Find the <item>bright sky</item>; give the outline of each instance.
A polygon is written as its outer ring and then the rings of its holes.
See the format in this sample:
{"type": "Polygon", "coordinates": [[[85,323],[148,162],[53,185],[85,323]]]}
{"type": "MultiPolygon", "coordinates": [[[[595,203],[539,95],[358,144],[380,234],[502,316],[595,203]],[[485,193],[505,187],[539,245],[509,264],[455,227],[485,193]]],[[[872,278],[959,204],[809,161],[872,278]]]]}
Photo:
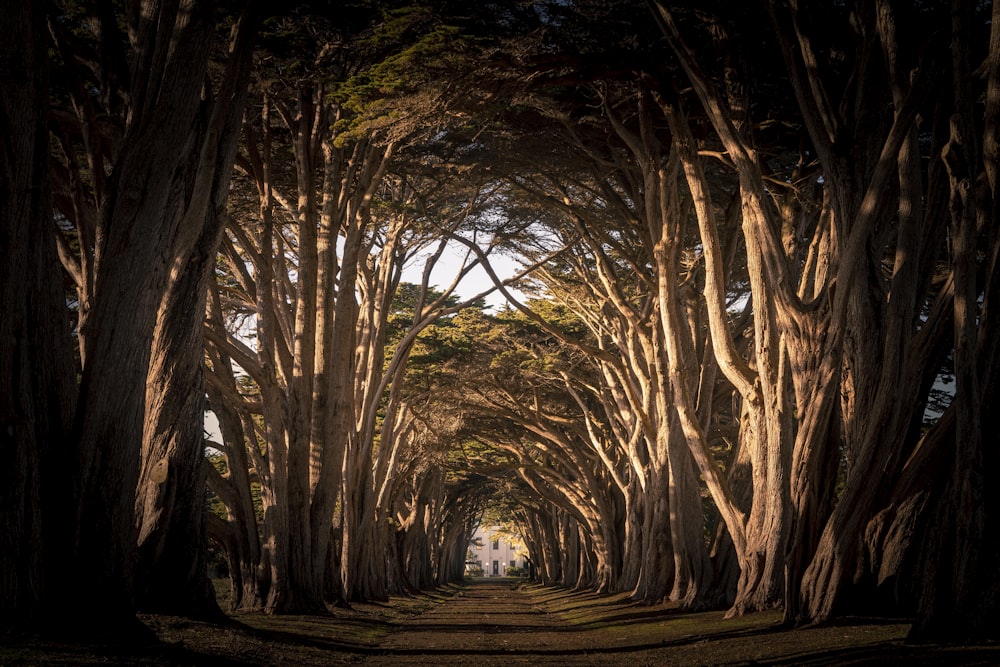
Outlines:
{"type": "MultiPolygon", "coordinates": [[[[431,286],[441,290],[447,288],[461,268],[465,253],[464,249],[459,247],[448,247],[431,274],[431,286]]],[[[492,282],[481,266],[476,266],[461,282],[455,291],[461,298],[470,298],[493,286],[492,282]]],[[[491,257],[491,265],[498,276],[502,279],[510,278],[520,267],[518,263],[507,257],[497,255],[491,257]]],[[[418,257],[403,273],[403,280],[412,283],[420,283],[423,257],[418,257]]],[[[496,309],[500,309],[506,304],[506,300],[497,290],[486,297],[486,304],[496,309]]],[[[510,291],[516,296],[522,298],[523,294],[515,290],[510,291]]]]}

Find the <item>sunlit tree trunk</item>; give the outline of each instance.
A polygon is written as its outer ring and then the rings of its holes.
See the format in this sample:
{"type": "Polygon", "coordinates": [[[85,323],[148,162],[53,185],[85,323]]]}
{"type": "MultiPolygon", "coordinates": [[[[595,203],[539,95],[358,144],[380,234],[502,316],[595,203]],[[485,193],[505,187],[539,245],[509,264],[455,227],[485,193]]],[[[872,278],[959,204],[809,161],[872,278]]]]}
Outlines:
{"type": "Polygon", "coordinates": [[[226,216],[225,209],[233,163],[241,128],[256,18],[248,14],[241,21],[225,79],[214,107],[207,109],[206,130],[210,135],[201,154],[191,155],[194,188],[180,222],[183,231],[176,243],[169,282],[158,314],[146,391],[146,421],[136,507],[138,529],[137,600],[140,609],[192,615],[206,615],[219,613],[207,573],[205,533],[204,405],[204,322],[207,294],[226,216]]]}
{"type": "MultiPolygon", "coordinates": [[[[711,334],[720,369],[742,397],[748,423],[741,431],[741,446],[747,450],[753,476],[752,499],[745,523],[731,493],[712,493],[730,531],[742,569],[736,599],[730,614],[780,606],[784,602],[785,546],[793,520],[793,506],[798,505],[798,517],[817,509],[805,501],[809,493],[796,486],[796,480],[812,480],[794,461],[827,460],[822,453],[829,451],[828,433],[839,368],[837,337],[810,339],[809,335],[826,335],[824,312],[815,306],[803,308],[800,298],[789,291],[786,251],[778,239],[779,216],[767,204],[760,163],[725,113],[721,97],[708,82],[683,41],[670,14],[661,4],[658,8],[664,31],[679,56],[718,134],[731,155],[739,181],[742,220],[754,316],[754,351],[750,367],[737,355],[725,316],[721,278],[723,271],[707,183],[694,158],[692,139],[685,122],[671,105],[662,105],[680,141],[678,145],[698,216],[707,268],[706,293],[711,334]],[[815,415],[802,427],[792,421],[792,387],[812,386],[808,407],[815,415]],[[811,369],[794,363],[804,358],[821,358],[829,370],[817,383],[810,375],[811,369]]],[[[809,297],[815,303],[822,293],[820,282],[809,297]]]]}
{"type": "Polygon", "coordinates": [[[411,477],[400,494],[396,536],[398,547],[399,568],[411,588],[418,590],[433,588],[436,582],[431,541],[438,533],[436,522],[440,520],[444,489],[444,475],[442,470],[433,466],[415,475],[417,480],[404,472],[403,477],[411,477]]]}
{"type": "MultiPolygon", "coordinates": [[[[319,220],[319,190],[316,175],[321,163],[320,145],[328,123],[322,87],[317,90],[307,83],[300,88],[295,118],[283,110],[287,125],[292,129],[297,190],[296,223],[298,260],[296,268],[296,293],[292,347],[294,364],[288,387],[287,455],[285,473],[287,477],[287,506],[281,510],[287,517],[287,531],[283,535],[287,554],[286,569],[279,575],[285,584],[273,586],[267,604],[268,610],[283,613],[320,612],[326,610],[321,598],[322,583],[312,565],[314,552],[310,516],[310,440],[312,433],[312,401],[314,388],[317,311],[317,276],[319,259],[317,247],[319,220]],[[284,597],[275,594],[284,591],[284,597]]],[[[325,555],[325,549],[315,551],[325,555]]]]}

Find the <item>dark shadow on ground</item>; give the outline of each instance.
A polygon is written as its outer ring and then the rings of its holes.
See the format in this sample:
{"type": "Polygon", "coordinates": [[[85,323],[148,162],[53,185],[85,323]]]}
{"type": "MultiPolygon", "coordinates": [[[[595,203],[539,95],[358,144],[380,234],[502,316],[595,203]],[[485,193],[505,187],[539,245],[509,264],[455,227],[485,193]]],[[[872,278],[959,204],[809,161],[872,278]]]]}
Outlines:
{"type": "Polygon", "coordinates": [[[159,637],[160,643],[146,646],[57,642],[36,637],[0,636],[0,666],[43,665],[104,665],[226,667],[285,664],[305,667],[343,663],[419,665],[466,664],[516,664],[626,665],[631,664],[748,666],[755,665],[857,666],[861,665],[974,666],[1000,665],[1000,646],[905,645],[906,619],[851,618],[824,628],[791,630],[774,621],[775,614],[737,622],[723,621],[720,613],[688,614],[665,605],[647,606],[620,595],[611,597],[492,580],[403,597],[387,603],[364,603],[349,609],[331,609],[329,616],[287,616],[237,615],[220,624],[174,617],[148,616],[142,620],[159,637]],[[756,662],[746,648],[763,647],[756,662]]]}

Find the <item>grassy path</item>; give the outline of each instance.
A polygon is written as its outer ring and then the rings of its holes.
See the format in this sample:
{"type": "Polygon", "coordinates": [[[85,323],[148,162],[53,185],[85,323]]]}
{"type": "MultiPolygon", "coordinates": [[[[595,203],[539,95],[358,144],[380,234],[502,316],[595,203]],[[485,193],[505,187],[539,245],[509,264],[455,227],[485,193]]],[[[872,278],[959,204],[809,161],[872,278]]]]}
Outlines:
{"type": "Polygon", "coordinates": [[[903,644],[909,624],[861,622],[821,628],[790,630],[780,627],[780,613],[758,614],[739,619],[725,619],[722,612],[681,613],[670,605],[638,605],[624,595],[605,596],[485,580],[464,586],[452,597],[399,624],[377,642],[379,650],[362,661],[365,666],[472,665],[479,667],[537,665],[597,666],[840,665],[1000,665],[1000,647],[916,647],[903,644]]]}

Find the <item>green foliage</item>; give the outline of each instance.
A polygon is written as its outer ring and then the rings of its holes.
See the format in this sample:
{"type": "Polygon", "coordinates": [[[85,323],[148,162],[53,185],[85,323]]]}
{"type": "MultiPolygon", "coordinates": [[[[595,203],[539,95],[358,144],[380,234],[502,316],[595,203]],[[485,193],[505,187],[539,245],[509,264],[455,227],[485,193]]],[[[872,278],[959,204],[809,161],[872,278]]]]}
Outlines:
{"type": "MultiPolygon", "coordinates": [[[[454,379],[454,372],[461,359],[472,354],[476,348],[476,343],[490,327],[490,321],[481,304],[468,307],[451,316],[440,318],[425,328],[419,335],[410,354],[407,375],[407,386],[422,392],[454,379]]],[[[389,358],[411,325],[421,289],[417,285],[402,283],[397,291],[389,319],[390,329],[387,338],[387,358],[389,358]]],[[[428,303],[440,296],[440,292],[431,290],[427,297],[428,303]]],[[[454,305],[458,300],[453,297],[447,300],[446,305],[454,305]]]]}
{"type": "Polygon", "coordinates": [[[387,7],[383,2],[366,3],[372,11],[372,20],[366,30],[355,36],[354,52],[367,54],[366,60],[352,70],[327,79],[328,97],[342,111],[334,126],[338,136],[336,142],[340,145],[381,128],[397,136],[423,131],[430,116],[439,124],[443,113],[446,82],[456,79],[456,72],[465,69],[463,53],[469,43],[458,26],[449,23],[427,4],[410,4],[399,7],[387,7]]]}
{"type": "Polygon", "coordinates": [[[344,3],[294,2],[273,11],[264,23],[260,41],[261,85],[276,96],[290,98],[295,95],[299,82],[304,80],[323,85],[327,100],[336,110],[332,121],[336,146],[345,146],[379,132],[382,139],[398,139],[427,132],[428,127],[441,125],[448,82],[455,81],[467,67],[464,54],[470,44],[460,27],[449,20],[446,9],[429,2],[398,2],[382,0],[358,0],[344,3]]]}
{"type": "Polygon", "coordinates": [[[454,45],[454,41],[458,35],[458,27],[436,24],[435,17],[428,7],[412,6],[387,11],[380,25],[376,26],[372,34],[363,40],[363,45],[375,53],[390,52],[385,58],[336,85],[330,95],[345,108],[359,114],[365,113],[374,104],[389,96],[412,90],[426,80],[433,69],[442,65],[442,59],[454,45]]]}

